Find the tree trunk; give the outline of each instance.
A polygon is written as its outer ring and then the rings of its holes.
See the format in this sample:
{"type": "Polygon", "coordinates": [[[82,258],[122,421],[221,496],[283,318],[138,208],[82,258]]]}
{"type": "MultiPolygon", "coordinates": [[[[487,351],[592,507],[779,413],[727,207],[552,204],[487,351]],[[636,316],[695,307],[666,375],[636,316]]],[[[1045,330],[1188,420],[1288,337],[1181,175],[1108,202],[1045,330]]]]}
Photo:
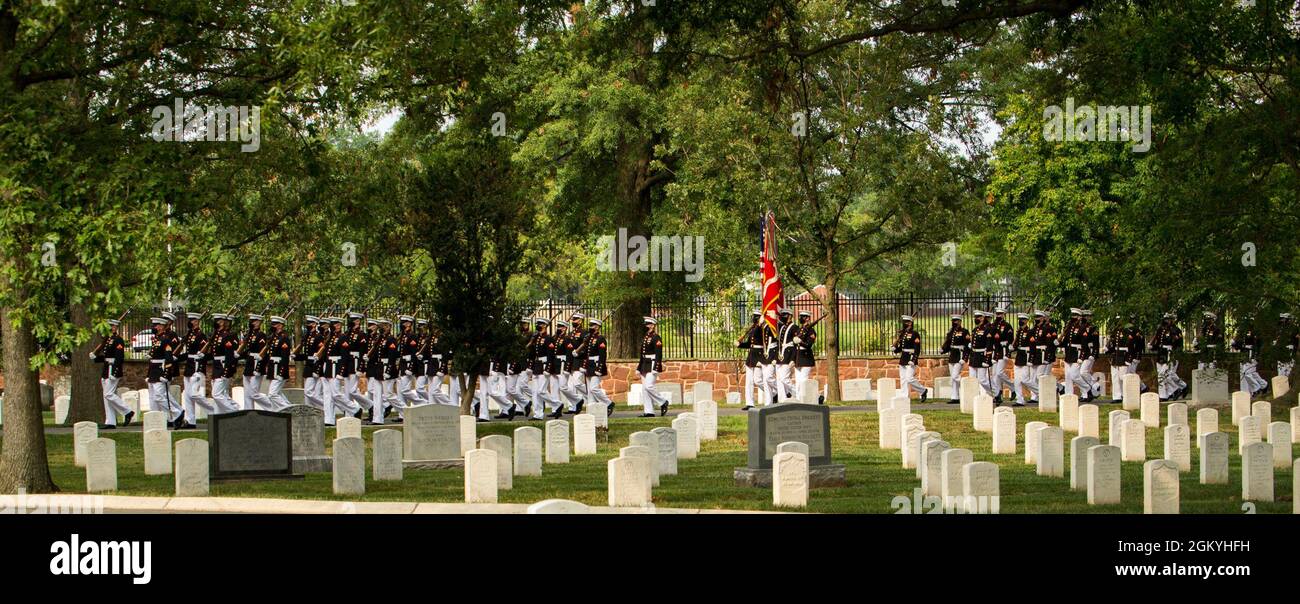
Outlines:
{"type": "MultiPolygon", "coordinates": [[[[99,338],[93,336],[85,343],[74,349],[71,354],[70,369],[70,406],[65,424],[70,426],[80,421],[104,422],[106,418],[104,409],[100,379],[102,367],[90,359],[88,355],[98,347],[99,338]]],[[[70,319],[77,328],[89,330],[91,321],[84,304],[76,303],[69,305],[70,319]]]]}
{"type": "Polygon", "coordinates": [[[452,377],[457,381],[460,386],[460,392],[461,400],[457,401],[462,415],[472,415],[471,411],[475,393],[478,383],[478,375],[470,375],[463,379],[460,375],[452,377]]]}
{"type": "Polygon", "coordinates": [[[823,301],[829,311],[825,320],[826,326],[824,330],[826,336],[823,340],[826,342],[825,351],[827,367],[827,402],[843,400],[840,389],[839,370],[838,363],[839,355],[838,320],[838,277],[831,273],[825,281],[825,294],[827,298],[823,301]]]}
{"type": "MultiPolygon", "coordinates": [[[[15,493],[22,489],[28,493],[49,493],[58,491],[49,472],[37,373],[29,369],[29,359],[36,353],[36,339],[28,328],[15,328],[9,308],[0,308],[0,336],[5,372],[5,393],[3,405],[3,440],[0,449],[0,493],[15,493]]],[[[23,299],[27,296],[23,290],[12,291],[16,299],[23,299]]],[[[9,285],[0,280],[0,288],[9,285]]]]}

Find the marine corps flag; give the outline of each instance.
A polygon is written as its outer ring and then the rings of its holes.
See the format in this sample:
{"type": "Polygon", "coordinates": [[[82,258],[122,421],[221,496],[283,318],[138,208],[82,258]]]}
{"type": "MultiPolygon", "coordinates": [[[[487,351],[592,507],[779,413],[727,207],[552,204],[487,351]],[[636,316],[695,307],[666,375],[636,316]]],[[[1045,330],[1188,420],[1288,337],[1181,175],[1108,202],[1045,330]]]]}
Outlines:
{"type": "Polygon", "coordinates": [[[772,335],[777,335],[778,312],[785,307],[782,285],[776,266],[777,228],[773,211],[768,211],[762,220],[760,231],[760,267],[762,279],[762,308],[764,322],[772,335]]]}

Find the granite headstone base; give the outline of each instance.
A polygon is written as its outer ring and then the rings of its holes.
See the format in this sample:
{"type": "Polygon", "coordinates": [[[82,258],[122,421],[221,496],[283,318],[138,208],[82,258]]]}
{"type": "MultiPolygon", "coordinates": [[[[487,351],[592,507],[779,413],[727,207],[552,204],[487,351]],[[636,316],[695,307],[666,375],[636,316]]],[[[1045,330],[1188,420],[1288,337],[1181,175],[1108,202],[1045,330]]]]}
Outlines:
{"type": "Polygon", "coordinates": [[[430,460],[413,460],[405,459],[402,461],[404,470],[432,470],[455,469],[460,469],[464,467],[464,458],[452,458],[454,459],[430,460]]]}
{"type": "Polygon", "coordinates": [[[292,463],[293,473],[298,474],[311,473],[332,472],[333,467],[332,462],[332,456],[316,456],[294,457],[292,463]]]}
{"type": "MultiPolygon", "coordinates": [[[[839,464],[809,466],[809,487],[816,488],[843,487],[847,485],[846,476],[846,466],[839,464]]],[[[737,487],[747,487],[772,488],[772,470],[743,467],[734,468],[734,482],[737,487]]]]}

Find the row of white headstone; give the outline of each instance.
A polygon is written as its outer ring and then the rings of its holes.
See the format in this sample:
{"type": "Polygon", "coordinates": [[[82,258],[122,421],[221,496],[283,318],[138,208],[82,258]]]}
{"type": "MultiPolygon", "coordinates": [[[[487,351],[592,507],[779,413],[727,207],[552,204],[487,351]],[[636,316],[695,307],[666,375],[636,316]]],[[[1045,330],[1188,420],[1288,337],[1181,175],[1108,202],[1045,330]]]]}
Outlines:
{"type": "Polygon", "coordinates": [[[892,378],[884,378],[878,381],[877,408],[880,424],[879,441],[881,449],[900,449],[903,469],[913,469],[921,483],[920,492],[926,499],[939,498],[944,513],[989,513],[996,514],[1000,512],[1000,474],[998,465],[991,462],[975,462],[971,450],[951,447],[939,432],[926,430],[922,416],[911,412],[909,399],[906,392],[896,392],[892,378]],[[892,401],[887,406],[880,401],[892,401]]]}
{"type": "MultiPolygon", "coordinates": [[[[155,475],[174,474],[175,495],[179,497],[200,497],[209,495],[209,461],[207,440],[193,438],[180,440],[175,446],[175,462],[173,471],[172,458],[171,433],[165,430],[152,430],[146,433],[146,474],[155,475]]],[[[77,447],[86,471],[86,489],[88,493],[112,492],[118,490],[118,472],[115,440],[96,436],[83,441],[77,447]]]]}

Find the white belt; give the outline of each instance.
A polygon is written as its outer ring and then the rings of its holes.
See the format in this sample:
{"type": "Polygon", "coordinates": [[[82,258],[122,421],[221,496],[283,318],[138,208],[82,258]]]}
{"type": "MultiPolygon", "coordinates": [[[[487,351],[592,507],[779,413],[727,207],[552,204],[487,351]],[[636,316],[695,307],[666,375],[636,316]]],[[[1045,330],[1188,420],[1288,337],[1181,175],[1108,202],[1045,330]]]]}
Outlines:
{"type": "Polygon", "coordinates": [[[1118,347],[1117,350],[1123,351],[1127,351],[1129,349],[1126,347],[1118,347]]]}
{"type": "Polygon", "coordinates": [[[1033,348],[1040,349],[1045,349],[1048,347],[1045,345],[1038,345],[1040,346],[1036,346],[1033,348]]]}
{"type": "Polygon", "coordinates": [[[341,359],[341,356],[328,356],[327,359],[331,361],[336,362],[341,359]]]}
{"type": "Polygon", "coordinates": [[[1082,346],[1081,344],[1069,344],[1070,347],[1079,348],[1083,347],[1082,346]]]}
{"type": "Polygon", "coordinates": [[[443,355],[439,354],[433,354],[435,355],[430,355],[430,358],[437,359],[441,359],[443,355]]]}
{"type": "Polygon", "coordinates": [[[545,362],[549,359],[546,357],[538,357],[537,360],[539,362],[545,362]]]}
{"type": "MultiPolygon", "coordinates": [[[[972,349],[972,352],[984,352],[987,350],[985,349],[972,349]]],[[[904,349],[907,350],[909,349],[904,349]]]]}
{"type": "Polygon", "coordinates": [[[114,364],[116,361],[116,359],[112,358],[107,358],[106,357],[105,362],[109,364],[114,364]]]}
{"type": "Polygon", "coordinates": [[[1211,344],[1207,344],[1206,347],[1209,348],[1217,348],[1218,346],[1219,345],[1211,344]]]}
{"type": "Polygon", "coordinates": [[[912,348],[903,348],[905,349],[901,349],[906,352],[915,353],[916,351],[916,349],[912,348]]]}
{"type": "Polygon", "coordinates": [[[1172,345],[1162,345],[1161,347],[1165,349],[1172,349],[1172,345]]]}
{"type": "Polygon", "coordinates": [[[600,357],[598,356],[591,356],[587,359],[594,361],[598,361],[600,357]]]}
{"type": "Polygon", "coordinates": [[[1247,345],[1242,348],[1248,349],[1252,349],[1254,347],[1251,345],[1247,345]]]}
{"type": "Polygon", "coordinates": [[[400,358],[402,358],[402,360],[409,361],[411,360],[411,355],[407,354],[409,355],[404,355],[400,358]]]}
{"type": "Polygon", "coordinates": [[[358,357],[360,356],[360,352],[358,351],[354,351],[350,352],[350,355],[354,357],[358,357]]]}
{"type": "Polygon", "coordinates": [[[642,359],[653,360],[656,358],[656,355],[651,354],[653,355],[643,355],[642,359]]]}
{"type": "Polygon", "coordinates": [[[151,359],[150,362],[156,364],[164,364],[166,361],[163,359],[151,359]]]}

